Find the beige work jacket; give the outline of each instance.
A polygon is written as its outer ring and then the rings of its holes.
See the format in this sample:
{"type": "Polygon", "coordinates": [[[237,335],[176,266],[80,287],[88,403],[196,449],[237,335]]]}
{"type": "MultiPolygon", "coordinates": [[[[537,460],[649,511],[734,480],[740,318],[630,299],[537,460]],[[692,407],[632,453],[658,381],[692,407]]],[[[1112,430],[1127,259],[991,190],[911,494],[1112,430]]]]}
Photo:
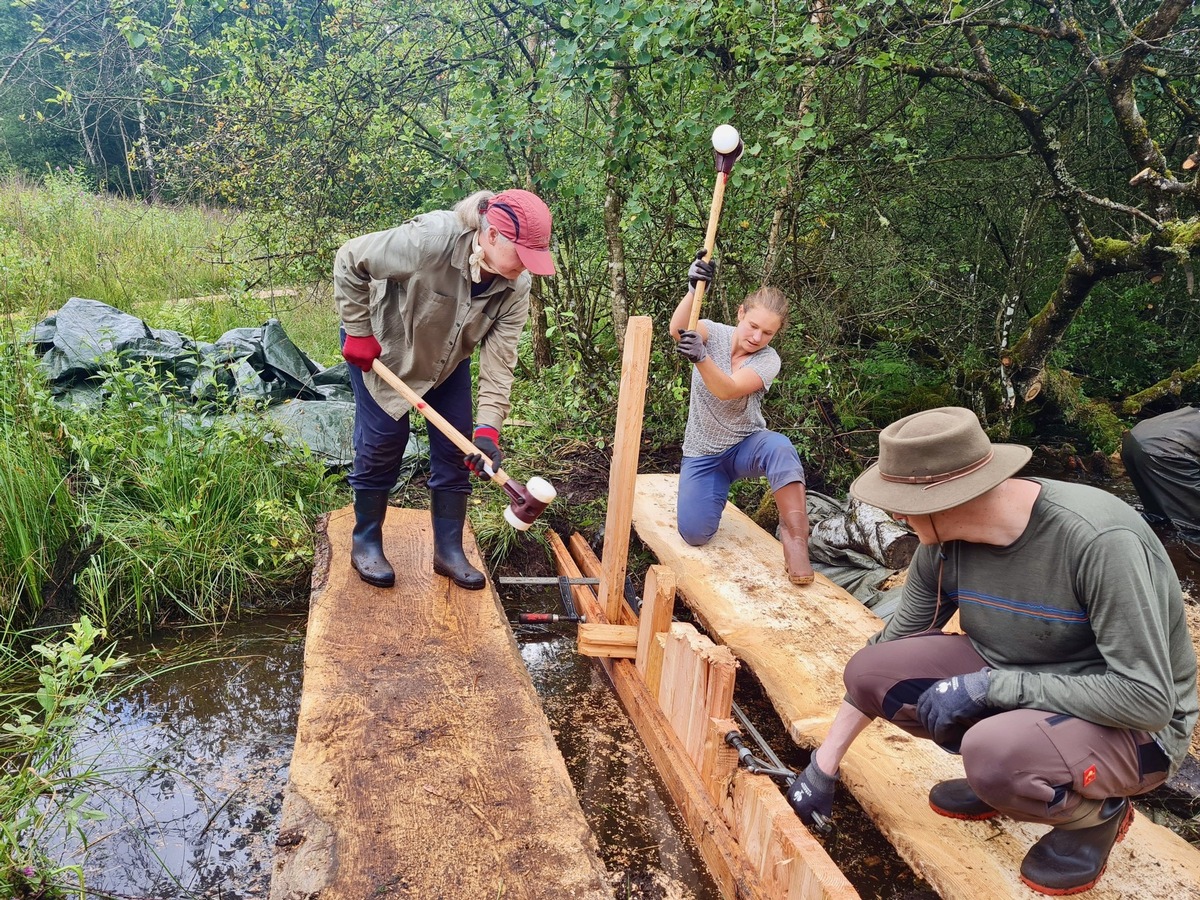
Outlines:
{"type": "MultiPolygon", "coordinates": [[[[334,267],[334,295],[342,325],[349,336],[375,335],[382,346],[381,361],[419,395],[443,382],[478,346],[480,350],[476,422],[500,428],[508,412],[519,338],[528,317],[531,276],[525,271],[514,282],[497,275],[483,292],[472,299],[469,265],[473,231],[464,230],[453,211],[439,211],[421,215],[395,228],[348,240],[337,252],[334,267]]],[[[372,396],[387,413],[399,420],[411,406],[373,372],[366,372],[363,379],[372,396]]]]}

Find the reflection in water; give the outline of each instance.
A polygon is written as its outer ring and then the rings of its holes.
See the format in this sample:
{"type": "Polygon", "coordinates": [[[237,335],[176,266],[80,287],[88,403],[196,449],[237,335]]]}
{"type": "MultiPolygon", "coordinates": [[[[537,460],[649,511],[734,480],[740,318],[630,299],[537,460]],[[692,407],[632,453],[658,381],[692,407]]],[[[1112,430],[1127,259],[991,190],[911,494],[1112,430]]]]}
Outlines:
{"type": "MultiPolygon", "coordinates": [[[[226,657],[169,671],[127,693],[97,713],[93,727],[78,745],[78,760],[106,772],[109,789],[93,795],[87,805],[105,812],[106,820],[88,824],[87,883],[94,892],[157,898],[211,897],[226,900],[267,896],[274,843],[293,743],[300,696],[305,619],[301,617],[274,617],[228,628],[219,640],[186,642],[188,657],[226,657]]],[[[65,863],[78,860],[80,847],[76,843],[62,848],[65,863]]],[[[151,648],[126,646],[122,650],[135,658],[151,648]]]]}

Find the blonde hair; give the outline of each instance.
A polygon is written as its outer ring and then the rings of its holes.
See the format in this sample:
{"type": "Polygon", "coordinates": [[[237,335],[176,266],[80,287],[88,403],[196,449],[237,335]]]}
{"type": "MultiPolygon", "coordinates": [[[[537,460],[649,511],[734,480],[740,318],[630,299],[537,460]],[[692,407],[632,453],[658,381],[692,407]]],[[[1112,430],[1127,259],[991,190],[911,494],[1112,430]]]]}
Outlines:
{"type": "Polygon", "coordinates": [[[747,313],[754,308],[759,308],[780,317],[780,331],[787,323],[788,318],[789,302],[787,296],[777,288],[768,286],[760,288],[746,296],[741,304],[747,313]]]}
{"type": "Polygon", "coordinates": [[[482,214],[487,207],[488,202],[496,193],[488,190],[481,190],[467,196],[456,204],[454,211],[464,229],[477,230],[483,225],[482,214]]]}

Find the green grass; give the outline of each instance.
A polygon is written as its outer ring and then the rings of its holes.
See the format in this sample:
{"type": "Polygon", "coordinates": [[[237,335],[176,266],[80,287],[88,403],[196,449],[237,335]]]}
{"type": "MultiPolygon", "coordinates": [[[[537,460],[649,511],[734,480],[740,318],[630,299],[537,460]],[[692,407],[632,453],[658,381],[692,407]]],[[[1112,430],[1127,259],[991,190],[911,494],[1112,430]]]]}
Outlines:
{"type": "Polygon", "coordinates": [[[278,274],[254,249],[235,216],[204,207],[188,205],[151,205],[91,194],[80,179],[69,173],[54,173],[38,184],[14,175],[0,180],[0,313],[7,315],[11,339],[73,297],[97,300],[140,317],[151,327],[178,330],[197,340],[212,341],[231,328],[259,326],[272,317],[280,320],[296,344],[317,362],[328,367],[341,361],[337,337],[338,322],[330,285],[277,287],[273,281],[278,274]]]}
{"type": "Polygon", "coordinates": [[[40,371],[20,341],[25,329],[74,295],[99,300],[138,316],[151,327],[177,330],[199,341],[212,341],[232,328],[257,326],[278,318],[298,346],[323,366],[341,361],[330,287],[267,289],[265,272],[234,220],[201,207],[146,205],[93,195],[71,174],[55,174],[40,185],[15,177],[0,181],[0,306],[8,316],[7,335],[0,334],[0,621],[8,624],[0,643],[11,640],[11,632],[37,620],[51,586],[66,613],[77,607],[111,631],[146,630],[166,620],[220,623],[244,610],[293,599],[311,564],[313,520],[340,500],[338,481],[314,458],[290,449],[260,422],[255,409],[219,403],[198,411],[167,378],[150,369],[113,367],[103,382],[104,406],[66,410],[52,402],[40,371]]]}
{"type": "Polygon", "coordinates": [[[218,415],[201,416],[174,399],[178,391],[169,379],[143,367],[110,368],[104,380],[105,404],[97,409],[75,410],[64,417],[65,434],[81,476],[76,494],[82,524],[96,547],[76,581],[80,607],[107,628],[133,625],[147,631],[161,620],[182,618],[217,624],[238,616],[246,606],[277,605],[310,571],[312,559],[312,518],[336,504],[336,483],[316,458],[287,446],[246,406],[231,406],[218,415]]]}
{"type": "Polygon", "coordinates": [[[0,621],[7,622],[35,617],[43,605],[45,584],[51,576],[56,557],[78,531],[77,511],[66,488],[64,460],[54,438],[57,414],[44,387],[34,373],[34,359],[23,348],[0,344],[0,621]]]}
{"type": "Polygon", "coordinates": [[[42,186],[14,176],[0,183],[0,311],[32,323],[73,296],[97,300],[130,312],[140,303],[224,292],[244,282],[252,274],[245,261],[220,248],[232,245],[229,220],[213,211],[199,207],[148,205],[89,194],[80,179],[66,172],[47,176],[42,186]]]}

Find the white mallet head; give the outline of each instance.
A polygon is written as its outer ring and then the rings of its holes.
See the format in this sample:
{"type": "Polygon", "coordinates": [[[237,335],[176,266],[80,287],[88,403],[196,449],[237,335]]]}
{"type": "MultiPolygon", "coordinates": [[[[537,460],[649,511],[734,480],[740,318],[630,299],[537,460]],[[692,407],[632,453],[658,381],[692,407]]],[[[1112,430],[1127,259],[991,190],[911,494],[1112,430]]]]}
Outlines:
{"type": "Polygon", "coordinates": [[[721,124],[714,129],[712,136],[712,145],[717,153],[724,154],[731,153],[736,150],[740,140],[740,136],[738,130],[730,124],[721,124]]]}

